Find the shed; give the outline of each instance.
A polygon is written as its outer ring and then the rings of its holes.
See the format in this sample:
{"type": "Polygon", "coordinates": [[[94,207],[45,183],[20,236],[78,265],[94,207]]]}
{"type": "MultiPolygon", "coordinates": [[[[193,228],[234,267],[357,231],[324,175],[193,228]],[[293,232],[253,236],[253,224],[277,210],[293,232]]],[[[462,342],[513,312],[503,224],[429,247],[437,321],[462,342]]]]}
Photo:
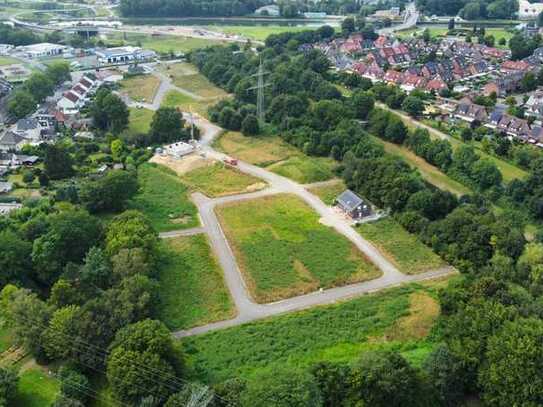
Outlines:
{"type": "Polygon", "coordinates": [[[371,205],[367,203],[360,197],[350,190],[346,190],[336,198],[336,202],[338,207],[342,210],[349,216],[354,219],[359,219],[371,215],[371,205]]]}

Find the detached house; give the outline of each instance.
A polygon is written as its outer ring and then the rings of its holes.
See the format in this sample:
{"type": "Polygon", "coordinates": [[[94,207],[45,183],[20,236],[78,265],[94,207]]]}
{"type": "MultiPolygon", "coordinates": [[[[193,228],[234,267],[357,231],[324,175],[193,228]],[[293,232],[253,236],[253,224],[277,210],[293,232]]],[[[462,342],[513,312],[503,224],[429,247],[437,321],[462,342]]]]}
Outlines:
{"type": "Polygon", "coordinates": [[[0,150],[5,152],[10,151],[19,151],[26,143],[27,145],[29,141],[19,135],[10,131],[7,131],[0,135],[0,150]]]}
{"type": "Polygon", "coordinates": [[[455,112],[454,111],[454,116],[460,119],[469,123],[476,122],[486,122],[488,117],[485,107],[471,103],[471,101],[467,100],[463,100],[458,106],[455,112]]]}

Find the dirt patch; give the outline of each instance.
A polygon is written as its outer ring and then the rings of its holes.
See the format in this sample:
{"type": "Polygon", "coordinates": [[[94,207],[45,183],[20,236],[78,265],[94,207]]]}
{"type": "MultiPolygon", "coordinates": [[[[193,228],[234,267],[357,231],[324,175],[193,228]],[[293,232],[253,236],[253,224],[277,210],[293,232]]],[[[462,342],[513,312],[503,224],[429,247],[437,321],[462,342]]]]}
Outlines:
{"type": "Polygon", "coordinates": [[[255,183],[251,185],[250,185],[246,188],[246,192],[255,192],[263,189],[267,187],[267,184],[263,182],[258,182],[260,183],[255,183]]]}
{"type": "Polygon", "coordinates": [[[151,162],[163,165],[169,168],[174,171],[178,175],[183,175],[193,170],[211,165],[215,162],[214,161],[200,156],[196,154],[191,154],[184,157],[180,159],[175,159],[168,156],[164,156],[156,154],[151,158],[150,162],[151,162]]]}
{"type": "Polygon", "coordinates": [[[428,335],[432,327],[440,312],[440,307],[438,301],[426,293],[422,292],[417,292],[410,295],[410,302],[409,315],[403,317],[399,319],[385,332],[384,339],[387,341],[401,341],[421,339],[428,335]]]}

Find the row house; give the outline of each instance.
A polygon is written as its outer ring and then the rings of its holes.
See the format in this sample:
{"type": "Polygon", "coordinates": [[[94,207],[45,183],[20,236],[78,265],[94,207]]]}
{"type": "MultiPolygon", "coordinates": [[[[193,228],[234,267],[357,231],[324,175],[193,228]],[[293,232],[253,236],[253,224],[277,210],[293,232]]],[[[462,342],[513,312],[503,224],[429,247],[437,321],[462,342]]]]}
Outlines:
{"type": "Polygon", "coordinates": [[[454,112],[454,117],[458,118],[469,123],[478,122],[483,123],[487,121],[488,115],[484,106],[478,105],[473,103],[468,99],[462,99],[454,112]]]}
{"type": "Polygon", "coordinates": [[[384,79],[385,73],[381,67],[374,62],[368,64],[360,62],[353,65],[352,70],[356,73],[373,81],[378,81],[384,79]]]}
{"type": "Polygon", "coordinates": [[[407,72],[403,73],[395,70],[388,70],[382,79],[389,84],[397,85],[405,91],[409,92],[417,88],[425,90],[429,92],[434,92],[438,93],[442,90],[448,88],[447,84],[438,78],[428,80],[427,78],[421,76],[417,76],[407,72]]]}
{"type": "Polygon", "coordinates": [[[529,98],[525,103],[526,113],[529,115],[535,116],[538,118],[543,118],[543,91],[539,90],[532,93],[529,98]]]}
{"type": "Polygon", "coordinates": [[[534,69],[534,65],[527,62],[523,60],[519,61],[515,61],[510,60],[503,62],[500,66],[500,70],[504,73],[522,72],[525,73],[532,71],[534,69]]]}
{"type": "Polygon", "coordinates": [[[509,93],[513,92],[517,90],[522,79],[525,73],[517,71],[496,79],[485,84],[483,88],[483,95],[490,96],[493,92],[499,97],[505,97],[509,93]]]}
{"type": "Polygon", "coordinates": [[[59,111],[67,115],[78,113],[81,107],[85,105],[88,99],[88,96],[93,89],[98,85],[97,80],[89,75],[86,75],[67,92],[63,96],[57,103],[57,107],[59,111]]]}
{"type": "Polygon", "coordinates": [[[411,58],[410,52],[406,45],[399,43],[401,44],[391,47],[387,47],[381,48],[378,52],[388,64],[392,65],[396,65],[409,64],[412,60],[412,56],[411,58]]]}
{"type": "Polygon", "coordinates": [[[530,127],[527,120],[518,118],[505,113],[502,109],[497,109],[491,113],[488,121],[485,126],[492,129],[525,142],[533,144],[538,144],[542,142],[543,138],[543,128],[540,126],[534,126],[530,127]]]}

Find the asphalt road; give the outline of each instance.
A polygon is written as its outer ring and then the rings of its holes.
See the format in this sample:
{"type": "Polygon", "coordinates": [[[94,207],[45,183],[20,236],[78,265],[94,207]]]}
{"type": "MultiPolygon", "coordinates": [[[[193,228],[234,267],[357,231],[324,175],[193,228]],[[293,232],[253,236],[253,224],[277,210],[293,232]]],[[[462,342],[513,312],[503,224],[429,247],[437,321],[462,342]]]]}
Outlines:
{"type": "MultiPolygon", "coordinates": [[[[203,226],[203,230],[209,237],[212,249],[223,269],[225,281],[237,310],[237,315],[234,319],[222,321],[173,333],[177,337],[185,337],[225,328],[276,315],[321,305],[330,304],[352,297],[376,291],[405,283],[441,277],[455,272],[454,268],[448,267],[412,276],[403,274],[393,265],[370,243],[359,235],[343,217],[324,204],[320,199],[308,191],[300,184],[256,166],[240,161],[237,168],[241,171],[264,180],[269,184],[268,188],[257,192],[210,199],[199,193],[193,194],[193,200],[198,208],[203,226]],[[279,193],[287,193],[297,195],[321,215],[321,222],[333,228],[348,239],[372,261],[382,272],[382,277],[369,281],[320,291],[268,304],[258,304],[251,297],[238,266],[234,255],[225,236],[215,213],[215,207],[226,203],[262,197],[279,193]]],[[[202,131],[201,146],[209,157],[221,160],[226,156],[210,147],[214,138],[223,130],[203,119],[197,119],[202,131]]],[[[169,236],[173,236],[176,232],[170,232],[169,236]]],[[[192,233],[189,231],[184,231],[178,233],[192,233]]]]}

